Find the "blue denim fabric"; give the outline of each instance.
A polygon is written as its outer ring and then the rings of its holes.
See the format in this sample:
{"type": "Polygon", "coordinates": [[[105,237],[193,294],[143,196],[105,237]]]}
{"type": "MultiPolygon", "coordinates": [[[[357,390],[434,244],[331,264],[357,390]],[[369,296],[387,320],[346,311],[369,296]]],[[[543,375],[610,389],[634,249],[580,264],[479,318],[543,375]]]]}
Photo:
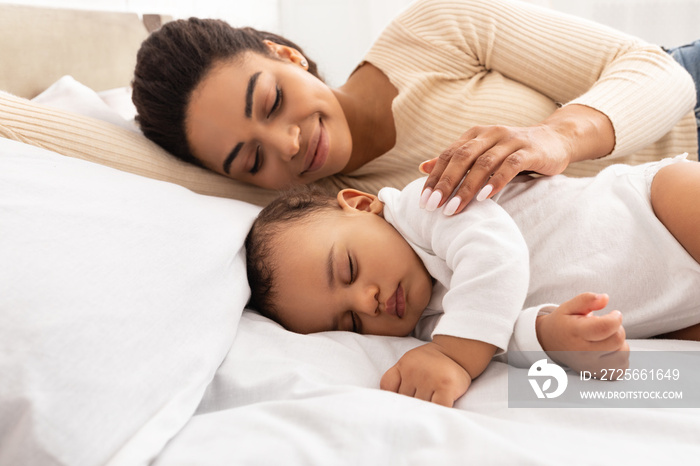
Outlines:
{"type": "Polygon", "coordinates": [[[700,143],[700,39],[686,45],[666,50],[670,55],[689,72],[695,82],[696,92],[696,104],[695,109],[696,124],[698,128],[698,139],[700,143]]]}

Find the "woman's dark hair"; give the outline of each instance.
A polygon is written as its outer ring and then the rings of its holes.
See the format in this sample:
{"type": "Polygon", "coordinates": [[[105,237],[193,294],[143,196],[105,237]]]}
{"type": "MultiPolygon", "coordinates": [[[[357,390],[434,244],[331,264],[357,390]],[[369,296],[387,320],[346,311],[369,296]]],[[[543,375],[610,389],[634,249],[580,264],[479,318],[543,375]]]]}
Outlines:
{"type": "MultiPolygon", "coordinates": [[[[263,41],[268,40],[297,49],[303,55],[302,49],[292,42],[275,34],[250,28],[234,28],[223,20],[191,18],[187,20],[178,20],[167,23],[148,37],[142,44],[138,52],[132,87],[132,100],[138,112],[136,119],[144,135],[180,159],[201,166],[201,162],[193,155],[186,138],[185,125],[185,113],[193,91],[215,64],[232,59],[247,51],[270,55],[272,54],[263,41]]],[[[317,65],[306,57],[309,64],[308,71],[318,77],[317,65]]]]}
{"type": "Polygon", "coordinates": [[[302,185],[290,189],[268,204],[259,214],[252,226],[245,240],[247,275],[251,290],[251,296],[248,306],[263,315],[285,325],[280,321],[275,304],[275,293],[274,278],[276,269],[273,254],[276,247],[280,247],[278,235],[292,224],[298,224],[312,219],[316,213],[338,211],[340,208],[335,196],[314,185],[302,185]]]}

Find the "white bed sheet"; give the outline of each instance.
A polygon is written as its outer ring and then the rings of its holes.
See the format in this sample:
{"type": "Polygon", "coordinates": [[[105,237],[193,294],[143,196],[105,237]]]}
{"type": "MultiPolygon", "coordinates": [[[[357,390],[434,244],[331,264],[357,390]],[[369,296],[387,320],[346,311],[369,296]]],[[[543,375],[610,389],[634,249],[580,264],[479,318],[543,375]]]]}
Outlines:
{"type": "MultiPolygon", "coordinates": [[[[233,346],[190,423],[163,449],[155,465],[207,464],[284,465],[346,465],[369,464],[395,465],[524,464],[652,464],[672,460],[674,464],[696,464],[700,455],[700,409],[645,408],[629,409],[578,408],[574,409],[508,408],[508,366],[494,361],[452,409],[378,390],[380,376],[404,351],[422,343],[412,338],[367,337],[344,332],[303,335],[293,334],[253,312],[245,311],[233,346]]],[[[662,340],[632,340],[632,350],[700,350],[700,343],[662,340]]]]}

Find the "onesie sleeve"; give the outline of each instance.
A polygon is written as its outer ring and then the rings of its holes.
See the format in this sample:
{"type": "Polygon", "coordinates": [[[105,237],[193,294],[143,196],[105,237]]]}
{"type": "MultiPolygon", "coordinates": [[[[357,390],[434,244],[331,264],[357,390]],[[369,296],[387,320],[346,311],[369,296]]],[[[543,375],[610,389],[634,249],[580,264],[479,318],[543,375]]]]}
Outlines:
{"type": "Polygon", "coordinates": [[[506,357],[508,364],[517,367],[528,367],[537,361],[547,356],[537,337],[535,324],[537,316],[551,312],[558,306],[549,304],[525,308],[518,316],[510,341],[508,345],[506,357]]]}
{"type": "Polygon", "coordinates": [[[659,47],[605,26],[546,8],[517,1],[497,0],[422,0],[413,4],[387,29],[385,44],[401,44],[402,50],[416,50],[414,57],[397,57],[426,72],[437,62],[451,61],[453,68],[440,70],[447,75],[463,75],[495,72],[535,90],[560,104],[582,104],[598,110],[607,116],[613,124],[616,141],[611,157],[631,154],[660,138],[694,107],[695,95],[694,84],[687,72],[659,47]]]}
{"type": "Polygon", "coordinates": [[[438,211],[430,212],[418,208],[418,201],[424,178],[411,183],[402,192],[382,190],[379,197],[385,202],[384,216],[408,241],[423,261],[430,274],[448,289],[441,303],[444,313],[433,330],[431,338],[438,334],[483,341],[494,345],[500,349],[499,353],[506,349],[511,338],[514,324],[524,304],[529,282],[529,253],[525,242],[513,219],[494,201],[474,202],[458,215],[448,217],[438,211]]]}

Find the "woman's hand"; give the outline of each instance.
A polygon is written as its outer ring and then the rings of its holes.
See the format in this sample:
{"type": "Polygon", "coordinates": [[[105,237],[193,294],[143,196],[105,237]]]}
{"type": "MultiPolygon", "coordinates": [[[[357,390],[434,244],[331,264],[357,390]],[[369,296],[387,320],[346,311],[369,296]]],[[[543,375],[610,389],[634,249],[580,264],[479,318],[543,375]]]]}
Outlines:
{"type": "Polygon", "coordinates": [[[523,127],[491,126],[477,126],[466,132],[437,158],[423,163],[420,170],[430,174],[426,182],[423,194],[425,202],[423,206],[429,210],[434,210],[446,201],[445,193],[452,193],[462,180],[461,186],[448,204],[456,210],[445,208],[446,215],[460,212],[475,196],[480,201],[498,192],[521,171],[528,170],[547,175],[560,174],[568,165],[569,161],[567,148],[555,132],[547,126],[523,127]]]}
{"type": "Polygon", "coordinates": [[[571,105],[559,109],[539,125],[527,127],[489,126],[476,126],[466,132],[437,158],[424,162],[419,169],[429,174],[421,198],[421,207],[431,211],[446,204],[443,212],[447,215],[461,212],[472,199],[483,200],[496,194],[509,182],[522,171],[531,171],[544,175],[555,175],[564,171],[569,164],[575,161],[597,158],[609,154],[614,146],[614,133],[612,125],[605,115],[591,108],[579,105],[571,105]]]}

